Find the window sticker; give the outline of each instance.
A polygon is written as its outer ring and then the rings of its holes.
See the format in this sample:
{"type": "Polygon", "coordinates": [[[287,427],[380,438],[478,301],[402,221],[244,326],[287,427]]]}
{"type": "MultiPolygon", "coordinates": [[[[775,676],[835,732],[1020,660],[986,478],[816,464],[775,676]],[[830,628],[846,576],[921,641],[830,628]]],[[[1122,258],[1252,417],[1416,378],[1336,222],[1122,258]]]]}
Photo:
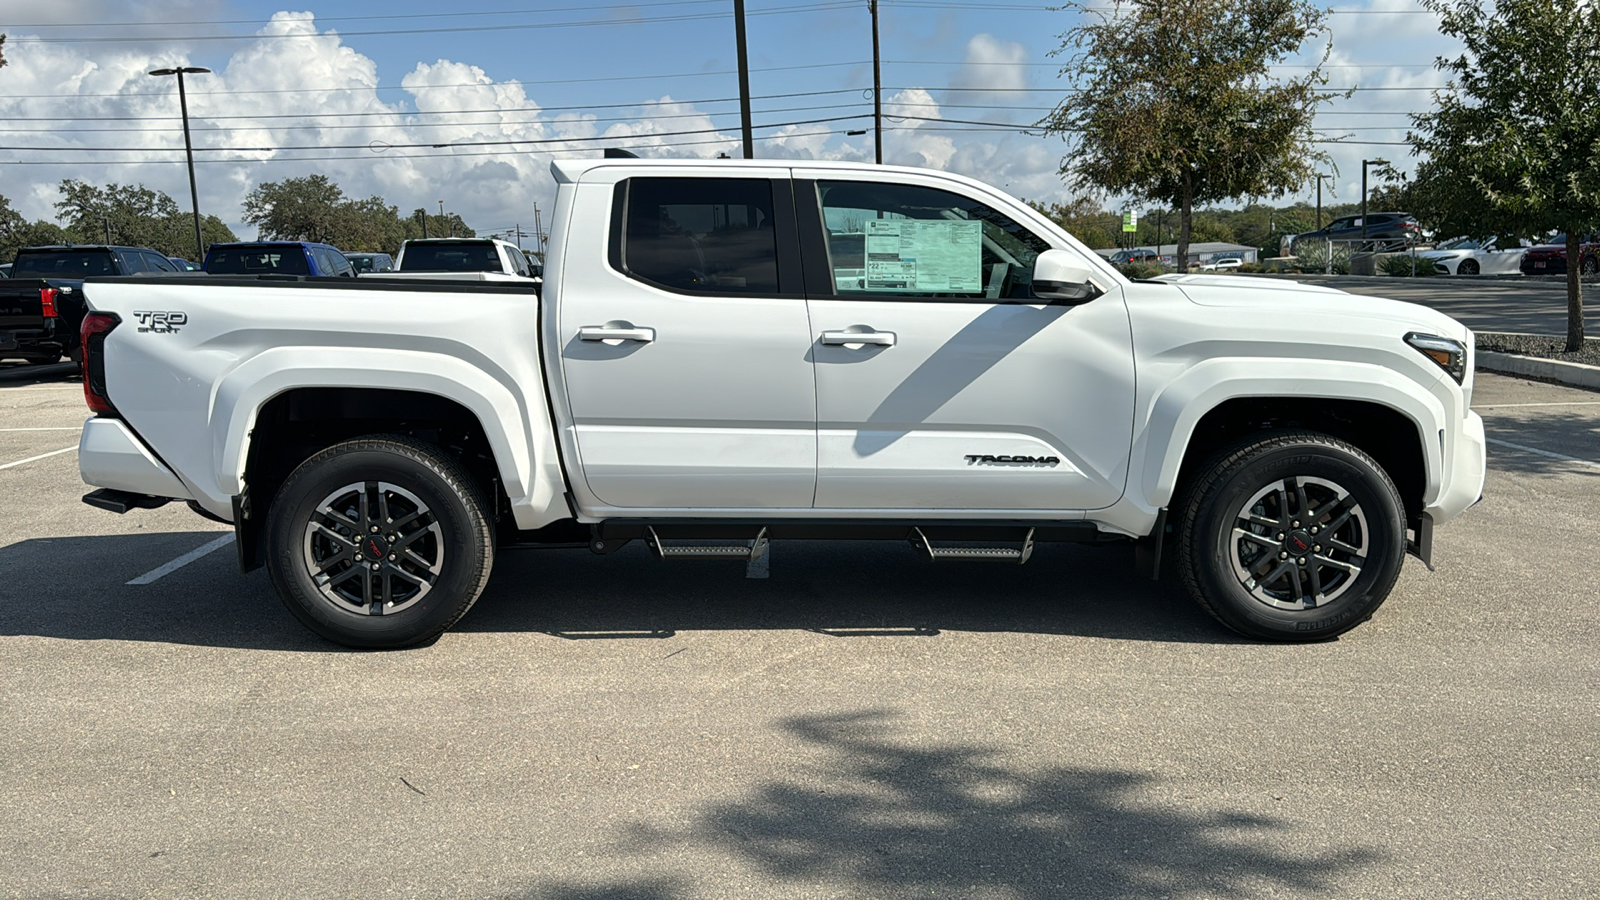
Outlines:
{"type": "MultiPolygon", "coordinates": [[[[982,222],[972,221],[902,219],[867,220],[862,238],[864,265],[835,267],[836,289],[907,293],[983,293],[984,287],[981,272],[982,222]]],[[[849,239],[850,235],[835,235],[836,245],[849,239]]]]}

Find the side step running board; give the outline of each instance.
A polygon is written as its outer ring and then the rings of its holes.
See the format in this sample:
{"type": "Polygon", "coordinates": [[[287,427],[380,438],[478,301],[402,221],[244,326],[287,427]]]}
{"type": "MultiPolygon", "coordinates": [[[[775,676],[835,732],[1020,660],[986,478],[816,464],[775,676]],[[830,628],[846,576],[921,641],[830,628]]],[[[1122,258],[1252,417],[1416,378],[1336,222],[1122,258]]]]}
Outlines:
{"type": "Polygon", "coordinates": [[[1034,546],[1034,528],[1029,528],[1019,547],[969,547],[951,546],[939,547],[932,544],[920,528],[913,528],[909,539],[913,547],[920,551],[931,562],[942,560],[971,560],[1013,562],[1019,565],[1026,563],[1031,556],[1034,546]]]}
{"type": "Polygon", "coordinates": [[[747,543],[696,544],[690,543],[665,543],[652,525],[646,529],[645,541],[658,558],[741,559],[754,562],[766,553],[770,544],[765,527],[761,528],[754,538],[747,543]]]}

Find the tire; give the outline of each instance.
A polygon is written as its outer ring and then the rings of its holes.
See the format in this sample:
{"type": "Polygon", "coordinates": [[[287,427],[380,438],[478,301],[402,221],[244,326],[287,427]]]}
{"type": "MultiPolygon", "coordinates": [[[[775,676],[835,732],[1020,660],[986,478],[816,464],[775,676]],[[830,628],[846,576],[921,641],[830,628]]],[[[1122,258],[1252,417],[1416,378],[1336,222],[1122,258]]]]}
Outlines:
{"type": "Polygon", "coordinates": [[[1580,267],[1580,275],[1593,276],[1600,272],[1600,261],[1595,257],[1591,256],[1582,259],[1580,267]]]}
{"type": "Polygon", "coordinates": [[[1464,259],[1458,264],[1457,275],[1476,275],[1480,274],[1480,267],[1477,261],[1470,259],[1464,259]]]}
{"type": "Polygon", "coordinates": [[[493,537],[482,492],[461,464],[431,445],[403,436],[381,435],[347,441],[322,450],[296,468],[273,499],[266,524],[267,565],[274,587],[291,613],[310,630],[332,642],[360,649],[400,648],[430,641],[456,623],[476,601],[489,579],[494,554],[493,537]]]}
{"type": "Polygon", "coordinates": [[[1185,585],[1201,606],[1230,629],[1248,637],[1272,641],[1300,642],[1330,639],[1368,620],[1385,600],[1400,573],[1405,551],[1404,506],[1391,479],[1371,457],[1346,442],[1313,432],[1278,432],[1256,437],[1216,457],[1200,469],[1182,497],[1178,561],[1185,585]]]}

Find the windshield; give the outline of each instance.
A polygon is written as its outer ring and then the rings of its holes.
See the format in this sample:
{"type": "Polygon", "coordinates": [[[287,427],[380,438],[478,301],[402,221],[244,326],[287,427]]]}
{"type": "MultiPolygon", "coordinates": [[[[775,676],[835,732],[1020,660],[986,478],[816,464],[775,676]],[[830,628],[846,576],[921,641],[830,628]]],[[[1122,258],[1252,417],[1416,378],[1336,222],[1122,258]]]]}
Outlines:
{"type": "Polygon", "coordinates": [[[12,277],[16,278],[29,277],[77,279],[95,275],[117,275],[110,250],[92,249],[76,250],[66,249],[35,252],[25,251],[19,253],[14,263],[12,277]]]}
{"type": "Polygon", "coordinates": [[[1464,237],[1460,237],[1439,244],[1436,249],[1441,250],[1467,250],[1478,249],[1482,246],[1482,242],[1464,237]]]}
{"type": "Polygon", "coordinates": [[[400,269],[407,272],[502,272],[503,270],[495,245],[489,242],[477,243],[428,243],[414,242],[406,246],[400,269]]]}

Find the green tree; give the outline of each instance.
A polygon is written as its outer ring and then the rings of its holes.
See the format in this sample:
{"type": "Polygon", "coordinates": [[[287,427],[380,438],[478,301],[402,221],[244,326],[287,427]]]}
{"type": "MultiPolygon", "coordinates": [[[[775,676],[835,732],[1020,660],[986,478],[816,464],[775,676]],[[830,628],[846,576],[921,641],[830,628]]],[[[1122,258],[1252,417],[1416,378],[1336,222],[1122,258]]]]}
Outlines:
{"type": "Polygon", "coordinates": [[[64,243],[66,237],[64,230],[56,224],[42,220],[30,222],[12,208],[9,199],[0,194],[0,264],[13,261],[16,251],[24,247],[64,243]]]}
{"type": "Polygon", "coordinates": [[[343,190],[324,175],[314,174],[309,176],[259,184],[247,194],[243,203],[243,222],[257,227],[260,240],[298,240],[334,244],[340,224],[340,207],[345,203],[343,190]]]}
{"type": "Polygon", "coordinates": [[[1413,192],[1437,217],[1443,233],[1536,235],[1554,227],[1566,233],[1568,318],[1566,349],[1573,353],[1582,348],[1584,333],[1579,247],[1582,233],[1600,226],[1600,6],[1588,0],[1452,0],[1423,0],[1440,17],[1442,33],[1460,39],[1466,52],[1435,64],[1449,77],[1450,90],[1435,92],[1436,109],[1415,116],[1407,139],[1418,161],[1413,192]]]}
{"type": "Polygon", "coordinates": [[[1117,246],[1120,237],[1121,218],[1119,214],[1104,210],[1100,200],[1090,195],[1082,195],[1064,204],[1060,203],[1046,204],[1028,201],[1033,208],[1053,221],[1091,249],[1103,249],[1117,246]]]}
{"type": "Polygon", "coordinates": [[[1076,1],[1064,7],[1083,16],[1083,23],[1062,34],[1063,46],[1051,55],[1068,55],[1061,73],[1072,91],[1040,124],[1047,133],[1062,136],[1070,147],[1060,170],[1074,188],[1129,195],[1178,210],[1177,265],[1185,271],[1195,205],[1254,197],[1279,197],[1303,186],[1327,157],[1313,147],[1313,117],[1318,106],[1335,95],[1318,90],[1327,82],[1320,66],[1295,79],[1273,78],[1270,68],[1325,32],[1326,12],[1303,0],[1119,0],[1108,14],[1076,1]]]}
{"type": "MultiPolygon", "coordinates": [[[[176,201],[167,194],[138,185],[111,184],[103,187],[68,178],[59,184],[61,198],[55,205],[59,217],[67,222],[64,238],[73,242],[92,244],[109,243],[152,248],[168,256],[190,256],[194,254],[193,213],[180,210],[176,201]]],[[[204,245],[238,239],[217,216],[202,216],[202,241],[204,245]]]]}
{"type": "Polygon", "coordinates": [[[4,57],[3,49],[6,38],[6,34],[0,34],[0,67],[4,67],[7,63],[4,57]]]}

